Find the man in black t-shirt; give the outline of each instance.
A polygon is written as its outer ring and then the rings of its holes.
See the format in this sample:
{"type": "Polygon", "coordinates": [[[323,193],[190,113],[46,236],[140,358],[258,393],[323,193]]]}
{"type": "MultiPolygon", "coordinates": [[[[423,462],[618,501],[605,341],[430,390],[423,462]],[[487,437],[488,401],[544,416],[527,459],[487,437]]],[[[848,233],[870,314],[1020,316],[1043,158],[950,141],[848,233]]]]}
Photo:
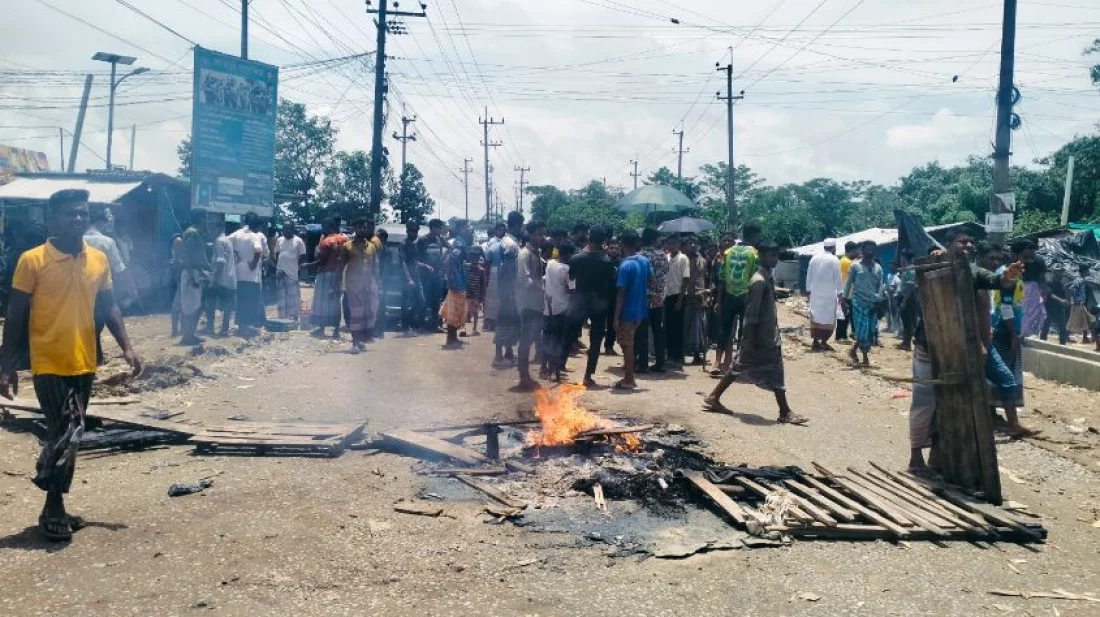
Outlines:
{"type": "Polygon", "coordinates": [[[407,334],[411,334],[422,325],[424,305],[424,300],[419,282],[419,253],[417,242],[420,227],[418,223],[411,221],[406,224],[406,236],[400,248],[400,255],[405,283],[402,290],[402,327],[407,334]]]}
{"type": "Polygon", "coordinates": [[[615,267],[603,250],[603,245],[606,239],[606,231],[599,226],[591,229],[588,235],[588,244],[584,251],[572,257],[569,263],[569,277],[575,281],[577,302],[577,310],[573,320],[578,328],[587,319],[591,320],[586,368],[583,383],[587,388],[595,385],[593,378],[597,365],[605,330],[608,312],[611,308],[609,299],[615,287],[615,267]]]}

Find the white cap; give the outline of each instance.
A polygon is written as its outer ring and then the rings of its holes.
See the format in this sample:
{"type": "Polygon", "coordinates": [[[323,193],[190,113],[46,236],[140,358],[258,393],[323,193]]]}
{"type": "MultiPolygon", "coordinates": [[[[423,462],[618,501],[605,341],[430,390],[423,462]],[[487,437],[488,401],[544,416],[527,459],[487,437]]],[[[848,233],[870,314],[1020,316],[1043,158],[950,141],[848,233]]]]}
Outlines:
{"type": "Polygon", "coordinates": [[[837,242],[835,238],[826,238],[824,241],[824,247],[833,247],[835,248],[837,242]]]}

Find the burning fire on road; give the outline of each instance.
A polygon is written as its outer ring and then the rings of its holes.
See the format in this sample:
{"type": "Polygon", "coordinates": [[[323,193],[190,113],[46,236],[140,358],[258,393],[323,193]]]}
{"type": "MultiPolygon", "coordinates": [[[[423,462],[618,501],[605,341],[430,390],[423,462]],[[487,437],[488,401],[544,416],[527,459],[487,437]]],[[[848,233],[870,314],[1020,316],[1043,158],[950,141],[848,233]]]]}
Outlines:
{"type": "Polygon", "coordinates": [[[613,432],[618,428],[611,422],[588,410],[579,404],[578,399],[586,390],[584,386],[576,384],[563,384],[554,388],[535,391],[535,413],[540,423],[540,428],[529,431],[526,436],[526,443],[532,447],[542,447],[569,446],[581,441],[603,441],[614,446],[617,451],[635,452],[641,449],[642,442],[635,434],[627,432],[619,433],[613,432]]]}

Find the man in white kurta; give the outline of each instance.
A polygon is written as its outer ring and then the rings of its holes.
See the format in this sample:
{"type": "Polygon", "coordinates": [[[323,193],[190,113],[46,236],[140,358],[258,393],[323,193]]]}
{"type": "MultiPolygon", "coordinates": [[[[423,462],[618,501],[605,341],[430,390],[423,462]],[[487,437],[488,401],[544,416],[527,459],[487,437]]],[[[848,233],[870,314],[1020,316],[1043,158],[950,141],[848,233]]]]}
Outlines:
{"type": "Polygon", "coordinates": [[[810,303],[812,350],[832,350],[828,342],[835,328],[838,300],[843,288],[839,261],[835,254],[836,248],[836,239],[829,238],[824,241],[824,252],[814,256],[809,263],[806,281],[806,291],[809,296],[810,303]]]}

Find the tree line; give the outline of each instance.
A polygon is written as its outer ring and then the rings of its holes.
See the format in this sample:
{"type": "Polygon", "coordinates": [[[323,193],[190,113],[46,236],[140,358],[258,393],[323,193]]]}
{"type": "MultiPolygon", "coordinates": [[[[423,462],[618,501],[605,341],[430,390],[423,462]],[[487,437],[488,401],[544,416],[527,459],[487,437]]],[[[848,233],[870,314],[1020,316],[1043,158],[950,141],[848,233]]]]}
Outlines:
{"type": "MultiPolygon", "coordinates": [[[[296,223],[313,223],[336,215],[348,221],[367,216],[371,189],[370,172],[371,154],[364,150],[336,151],[337,130],[329,118],[308,113],[305,105],[281,99],[277,107],[274,167],[274,191],[278,217],[296,223]]],[[[403,190],[400,174],[395,172],[388,159],[383,164],[382,190],[384,206],[381,216],[386,220],[401,222],[413,221],[424,223],[435,209],[435,202],[428,192],[421,172],[412,162],[405,165],[403,190]]],[[[188,136],[177,147],[180,176],[190,176],[191,158],[191,142],[188,136]]]]}

